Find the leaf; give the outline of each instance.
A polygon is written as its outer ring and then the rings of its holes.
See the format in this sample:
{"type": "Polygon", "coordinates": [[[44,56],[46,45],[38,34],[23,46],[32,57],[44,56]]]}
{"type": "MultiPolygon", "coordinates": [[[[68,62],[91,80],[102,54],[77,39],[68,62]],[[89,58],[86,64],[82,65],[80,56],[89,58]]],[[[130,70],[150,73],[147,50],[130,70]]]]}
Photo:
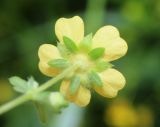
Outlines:
{"type": "Polygon", "coordinates": [[[9,78],[9,82],[13,85],[14,90],[21,93],[25,93],[27,89],[27,82],[21,78],[17,76],[12,76],[14,77],[9,78]]]}
{"type": "Polygon", "coordinates": [[[96,48],[92,50],[88,53],[91,59],[95,60],[103,56],[104,54],[105,48],[96,48]]]}
{"type": "Polygon", "coordinates": [[[92,33],[89,34],[85,37],[84,38],[80,43],[80,49],[81,49],[88,52],[89,51],[90,51],[92,44],[92,33]]]}
{"type": "Polygon", "coordinates": [[[32,77],[28,78],[27,84],[28,88],[28,91],[32,89],[38,88],[39,84],[37,81],[35,81],[34,77],[30,76],[32,77]]]}
{"type": "Polygon", "coordinates": [[[89,78],[92,84],[102,87],[100,86],[103,86],[103,84],[100,77],[99,76],[95,71],[91,71],[89,74],[89,78]]]}
{"type": "Polygon", "coordinates": [[[69,38],[65,36],[63,37],[63,41],[66,47],[70,52],[74,53],[78,51],[78,49],[74,41],[69,38]]]}
{"type": "Polygon", "coordinates": [[[75,94],[77,90],[78,90],[80,86],[81,80],[79,76],[74,76],[71,81],[70,88],[69,87],[70,93],[71,95],[75,94]]]}
{"type": "Polygon", "coordinates": [[[33,77],[30,77],[27,82],[26,80],[25,80],[17,76],[12,76],[14,77],[9,78],[10,83],[12,84],[15,91],[22,93],[24,93],[36,88],[39,86],[38,82],[35,81],[33,77]]]}
{"type": "Polygon", "coordinates": [[[67,60],[63,59],[54,59],[48,62],[48,64],[49,66],[57,68],[64,68],[68,66],[69,66],[69,62],[67,60]]]}
{"type": "Polygon", "coordinates": [[[113,67],[114,66],[110,63],[109,62],[100,60],[100,62],[99,60],[96,64],[96,70],[100,72],[101,72],[109,68],[113,67]]]}

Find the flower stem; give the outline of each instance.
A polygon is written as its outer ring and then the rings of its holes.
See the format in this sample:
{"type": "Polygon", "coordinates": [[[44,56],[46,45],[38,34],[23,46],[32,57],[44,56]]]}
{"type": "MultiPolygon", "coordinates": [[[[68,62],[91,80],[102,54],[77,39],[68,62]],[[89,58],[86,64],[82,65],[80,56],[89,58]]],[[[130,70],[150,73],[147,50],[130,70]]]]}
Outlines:
{"type": "Polygon", "coordinates": [[[29,100],[30,100],[30,96],[27,95],[29,94],[25,94],[21,96],[5,104],[0,107],[0,115],[8,111],[21,104],[29,100]]]}
{"type": "Polygon", "coordinates": [[[45,83],[41,85],[38,88],[28,92],[21,96],[1,106],[0,107],[0,115],[1,115],[10,110],[24,103],[25,102],[26,102],[32,99],[34,95],[47,89],[57,82],[65,77],[69,73],[73,72],[77,67],[77,65],[74,65],[66,69],[61,73],[55,77],[51,79],[45,83]]]}
{"type": "Polygon", "coordinates": [[[85,26],[87,26],[86,30],[87,28],[87,33],[90,33],[90,31],[95,32],[96,32],[96,31],[103,23],[105,15],[106,15],[105,6],[107,2],[107,0],[88,0],[87,3],[87,8],[85,14],[85,20],[87,25],[85,26]]]}

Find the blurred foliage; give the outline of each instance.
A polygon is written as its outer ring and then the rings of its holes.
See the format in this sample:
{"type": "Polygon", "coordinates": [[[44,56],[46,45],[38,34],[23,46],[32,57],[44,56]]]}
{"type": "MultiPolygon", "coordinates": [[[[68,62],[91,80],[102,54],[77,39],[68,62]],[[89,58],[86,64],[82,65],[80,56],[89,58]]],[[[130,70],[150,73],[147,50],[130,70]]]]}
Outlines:
{"type": "Polygon", "coordinates": [[[10,100],[14,94],[14,93],[11,86],[8,81],[4,79],[0,79],[0,92],[1,90],[0,99],[0,104],[1,104],[5,102],[10,100]]]}
{"type": "Polygon", "coordinates": [[[115,100],[114,99],[113,103],[106,108],[106,112],[104,118],[107,124],[111,126],[122,127],[153,127],[154,123],[154,119],[153,112],[148,107],[140,105],[136,106],[133,107],[127,100],[120,98],[115,100]]]}
{"type": "MultiPolygon", "coordinates": [[[[57,18],[64,17],[71,17],[78,14],[84,18],[88,33],[93,32],[93,33],[101,26],[108,24],[116,26],[120,31],[121,36],[128,42],[129,51],[125,57],[112,63],[125,75],[127,82],[126,87],[122,90],[117,98],[124,97],[128,100],[132,108],[131,110],[136,110],[145,122],[148,118],[144,118],[143,113],[153,112],[154,127],[160,127],[160,77],[160,32],[160,0],[126,0],[122,1],[114,0],[101,1],[91,0],[44,0],[39,0],[35,1],[29,0],[1,0],[0,3],[0,76],[2,80],[0,80],[0,103],[10,100],[15,95],[9,86],[7,81],[7,78],[13,75],[18,75],[25,78],[30,75],[34,75],[36,79],[41,82],[44,82],[47,78],[40,73],[37,66],[38,61],[37,52],[39,46],[44,43],[49,43],[56,44],[56,38],[54,32],[54,25],[57,18]],[[145,107],[150,107],[149,111],[140,107],[139,109],[135,108],[141,105],[145,107]]],[[[91,103],[86,109],[84,113],[77,113],[75,117],[77,118],[80,127],[110,127],[109,122],[106,123],[106,118],[104,121],[104,115],[107,107],[114,105],[114,99],[105,99],[96,94],[94,94],[92,98],[91,103]]],[[[34,109],[30,104],[28,104],[17,108],[0,117],[0,123],[1,127],[29,127],[41,126],[37,118],[37,114],[34,109]]],[[[64,111],[59,119],[67,119],[63,122],[73,122],[74,124],[72,113],[66,116],[64,111]]],[[[57,127],[61,125],[61,120],[57,120],[54,124],[57,127]]],[[[121,111],[120,110],[121,106],[116,105],[114,109],[118,110],[115,114],[121,111]]],[[[147,125],[144,127],[153,127],[148,125],[147,125]]],[[[58,86],[53,86],[57,89],[58,89],[58,86]]],[[[76,112],[77,108],[72,110],[76,112]]]]}

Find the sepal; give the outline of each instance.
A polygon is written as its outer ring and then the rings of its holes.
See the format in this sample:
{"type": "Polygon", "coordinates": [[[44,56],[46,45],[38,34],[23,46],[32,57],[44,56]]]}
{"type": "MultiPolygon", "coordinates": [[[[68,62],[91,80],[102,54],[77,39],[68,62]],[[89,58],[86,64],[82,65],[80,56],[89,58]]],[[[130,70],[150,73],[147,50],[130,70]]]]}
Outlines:
{"type": "Polygon", "coordinates": [[[69,38],[65,36],[63,37],[63,41],[66,47],[70,52],[75,53],[78,51],[78,47],[76,45],[74,41],[69,38]]]}
{"type": "Polygon", "coordinates": [[[92,50],[87,54],[89,55],[91,59],[95,60],[103,56],[105,51],[105,48],[96,48],[92,50]]]}
{"type": "Polygon", "coordinates": [[[91,84],[94,85],[101,87],[103,86],[103,83],[99,75],[94,71],[90,71],[90,73],[88,74],[91,84]]]}

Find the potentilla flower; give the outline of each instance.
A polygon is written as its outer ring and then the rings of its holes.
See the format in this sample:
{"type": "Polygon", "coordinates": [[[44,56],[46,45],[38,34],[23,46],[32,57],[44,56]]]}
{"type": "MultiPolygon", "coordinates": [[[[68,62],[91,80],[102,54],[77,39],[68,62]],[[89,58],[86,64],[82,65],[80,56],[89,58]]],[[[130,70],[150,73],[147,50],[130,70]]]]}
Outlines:
{"type": "Polygon", "coordinates": [[[115,99],[111,104],[107,106],[105,113],[105,119],[104,119],[107,124],[113,127],[153,127],[154,125],[154,116],[152,110],[148,107],[144,105],[140,105],[142,104],[135,106],[131,105],[131,102],[123,98],[117,98],[119,99],[115,99]]]}
{"type": "Polygon", "coordinates": [[[73,102],[82,107],[87,105],[90,101],[91,97],[91,93],[90,90],[93,89],[102,96],[106,97],[111,98],[116,96],[119,90],[123,88],[126,82],[124,76],[117,70],[112,68],[112,64],[110,62],[119,58],[125,55],[128,48],[126,43],[120,36],[118,30],[114,27],[109,25],[101,28],[97,31],[93,37],[91,33],[84,37],[84,24],[82,19],[78,16],[75,16],[71,18],[62,18],[58,19],[55,25],[55,32],[57,37],[59,41],[57,47],[53,45],[49,44],[44,44],[40,46],[38,54],[40,59],[39,66],[40,71],[45,75],[53,77],[60,73],[65,69],[71,66],[77,65],[77,69],[73,72],[69,73],[63,80],[60,88],[60,92],[65,96],[67,100],[73,102]]]}

